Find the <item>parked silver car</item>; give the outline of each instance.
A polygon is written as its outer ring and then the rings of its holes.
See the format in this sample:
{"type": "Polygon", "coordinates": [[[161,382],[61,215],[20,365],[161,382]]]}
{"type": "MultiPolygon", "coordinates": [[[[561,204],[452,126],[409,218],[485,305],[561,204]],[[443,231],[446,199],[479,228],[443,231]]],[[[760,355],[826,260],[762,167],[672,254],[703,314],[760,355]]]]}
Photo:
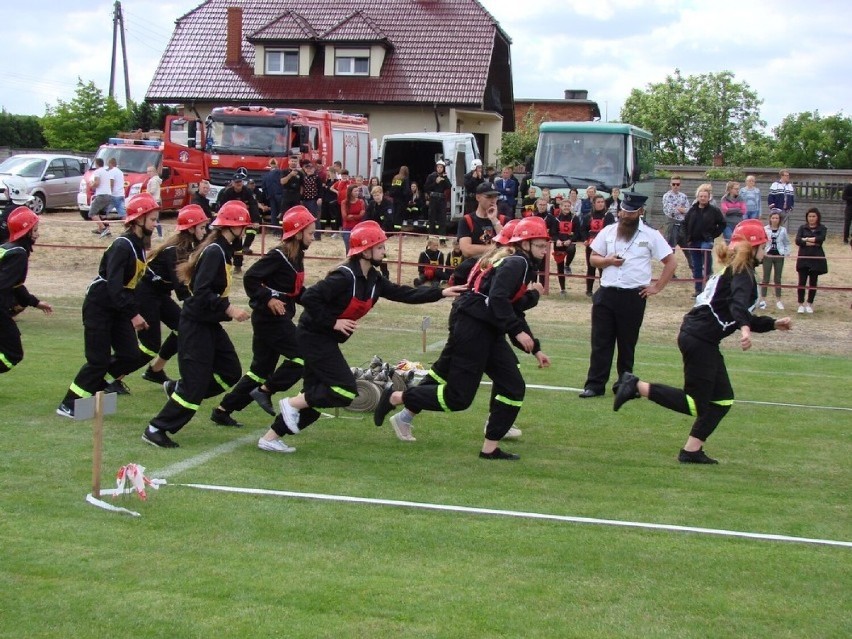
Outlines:
{"type": "Polygon", "coordinates": [[[72,206],[76,207],[80,181],[88,165],[88,159],[84,157],[55,154],[42,154],[24,154],[11,156],[0,164],[0,183],[6,176],[16,176],[25,180],[27,185],[27,193],[34,197],[29,206],[35,213],[40,214],[48,208],[72,206]]]}

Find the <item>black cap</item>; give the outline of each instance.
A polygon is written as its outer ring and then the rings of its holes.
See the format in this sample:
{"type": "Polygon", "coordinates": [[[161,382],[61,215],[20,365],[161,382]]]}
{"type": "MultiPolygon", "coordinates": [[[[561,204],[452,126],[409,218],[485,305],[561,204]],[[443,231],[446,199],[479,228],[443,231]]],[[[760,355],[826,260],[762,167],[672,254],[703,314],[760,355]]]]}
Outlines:
{"type": "Polygon", "coordinates": [[[626,212],[634,212],[644,208],[648,196],[638,194],[633,192],[628,192],[624,194],[620,209],[626,212]]]}
{"type": "Polygon", "coordinates": [[[499,195],[500,192],[496,189],[492,183],[488,182],[483,182],[477,186],[476,191],[477,195],[481,194],[490,196],[495,195],[499,195]]]}

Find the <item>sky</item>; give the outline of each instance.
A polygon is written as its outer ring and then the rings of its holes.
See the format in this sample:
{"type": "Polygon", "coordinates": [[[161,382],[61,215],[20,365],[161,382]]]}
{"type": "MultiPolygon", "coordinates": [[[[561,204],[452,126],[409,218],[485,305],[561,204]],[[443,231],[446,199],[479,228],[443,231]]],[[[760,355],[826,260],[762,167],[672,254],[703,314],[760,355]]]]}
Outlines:
{"type": "MultiPolygon", "coordinates": [[[[566,89],[584,89],[599,106],[603,120],[618,120],[622,105],[632,89],[644,89],[680,69],[683,76],[732,71],[736,81],[747,83],[763,102],[759,111],[769,130],[789,114],[818,110],[824,116],[841,113],[848,118],[852,101],[852,4],[831,0],[738,0],[481,0],[510,38],[515,99],[561,99],[566,89]]],[[[73,100],[78,78],[108,93],[112,55],[114,1],[108,0],[28,0],[23,3],[0,0],[4,15],[3,60],[0,66],[0,108],[14,114],[44,115],[46,106],[73,100]]],[[[201,4],[199,0],[123,0],[122,4],[132,101],[142,101],[178,18],[201,4]]],[[[116,98],[124,104],[124,80],[120,53],[116,63],[116,98]]]]}

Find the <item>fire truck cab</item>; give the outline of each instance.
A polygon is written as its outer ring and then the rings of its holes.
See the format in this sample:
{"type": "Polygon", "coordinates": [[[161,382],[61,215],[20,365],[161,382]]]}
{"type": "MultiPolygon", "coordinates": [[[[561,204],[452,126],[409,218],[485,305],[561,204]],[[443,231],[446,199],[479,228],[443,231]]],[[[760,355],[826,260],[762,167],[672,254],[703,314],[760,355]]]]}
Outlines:
{"type": "MultiPolygon", "coordinates": [[[[157,167],[162,180],[161,195],[163,210],[176,210],[188,204],[193,189],[202,177],[201,165],[193,167],[188,163],[178,164],[164,157],[164,142],[159,139],[141,139],[121,137],[110,138],[98,150],[94,158],[102,158],[106,167],[111,158],[115,158],[117,167],[123,172],[125,193],[127,197],[145,191],[147,180],[147,166],[157,167]]],[[[88,212],[92,196],[92,192],[90,182],[95,165],[94,159],[81,180],[77,197],[78,206],[81,212],[88,212]]]]}
{"type": "Polygon", "coordinates": [[[280,166],[286,166],[286,157],[297,153],[303,162],[309,160],[318,166],[321,176],[333,161],[339,160],[353,175],[369,176],[370,146],[368,121],[366,117],[322,110],[316,111],[301,109],[273,108],[257,106],[215,107],[204,122],[171,115],[167,120],[165,146],[165,155],[176,168],[185,163],[202,165],[205,178],[211,182],[210,200],[215,201],[219,191],[227,186],[237,169],[244,169],[249,178],[259,182],[268,170],[270,159],[275,158],[280,166]]]}

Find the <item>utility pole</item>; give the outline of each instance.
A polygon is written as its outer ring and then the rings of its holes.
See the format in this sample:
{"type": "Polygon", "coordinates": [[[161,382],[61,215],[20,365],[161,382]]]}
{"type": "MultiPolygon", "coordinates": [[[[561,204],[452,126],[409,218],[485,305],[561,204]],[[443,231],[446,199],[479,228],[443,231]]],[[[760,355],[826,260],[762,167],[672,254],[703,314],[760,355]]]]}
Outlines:
{"type": "Polygon", "coordinates": [[[129,76],[126,46],[122,11],[120,1],[116,0],[114,4],[112,53],[109,95],[115,99],[115,71],[117,56],[117,40],[120,33],[125,89],[125,106],[130,105],[130,93],[129,76]]]}

